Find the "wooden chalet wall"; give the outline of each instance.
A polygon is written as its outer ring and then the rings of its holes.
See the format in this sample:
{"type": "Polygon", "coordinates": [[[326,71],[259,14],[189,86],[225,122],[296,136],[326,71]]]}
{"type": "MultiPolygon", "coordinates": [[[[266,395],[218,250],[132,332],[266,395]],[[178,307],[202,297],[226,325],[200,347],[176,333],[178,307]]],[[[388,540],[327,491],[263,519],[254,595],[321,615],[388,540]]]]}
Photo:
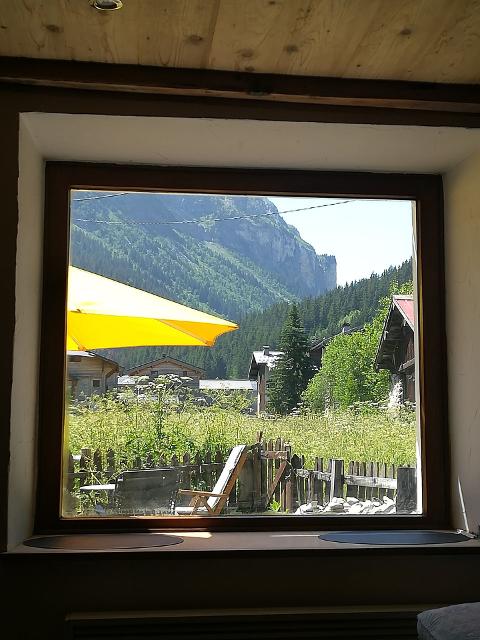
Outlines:
{"type": "Polygon", "coordinates": [[[116,385],[116,374],[118,374],[119,367],[99,357],[79,356],[69,355],[67,359],[67,365],[68,387],[73,398],[78,398],[82,396],[89,396],[93,394],[101,394],[116,385]]]}

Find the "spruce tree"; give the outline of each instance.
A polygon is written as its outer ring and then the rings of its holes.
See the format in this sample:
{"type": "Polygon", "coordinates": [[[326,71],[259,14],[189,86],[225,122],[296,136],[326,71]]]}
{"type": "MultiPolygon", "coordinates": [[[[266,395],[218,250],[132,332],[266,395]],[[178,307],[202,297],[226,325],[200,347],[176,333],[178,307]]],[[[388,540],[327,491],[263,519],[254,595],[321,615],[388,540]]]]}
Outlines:
{"type": "Polygon", "coordinates": [[[302,324],[297,306],[293,303],[289,309],[286,320],[283,326],[280,342],[280,350],[284,353],[279,358],[273,371],[268,388],[268,408],[276,413],[285,414],[289,413],[301,400],[301,395],[305,389],[312,374],[312,368],[309,351],[309,341],[302,324]]]}

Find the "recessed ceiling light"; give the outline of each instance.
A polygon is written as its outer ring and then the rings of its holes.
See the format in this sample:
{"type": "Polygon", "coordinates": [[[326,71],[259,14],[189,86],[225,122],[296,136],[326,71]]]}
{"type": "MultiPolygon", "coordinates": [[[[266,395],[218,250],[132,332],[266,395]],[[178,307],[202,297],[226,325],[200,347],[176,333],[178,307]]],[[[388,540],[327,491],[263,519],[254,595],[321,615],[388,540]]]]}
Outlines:
{"type": "Polygon", "coordinates": [[[98,10],[103,11],[112,11],[117,10],[122,8],[123,4],[122,0],[91,0],[90,5],[98,10]]]}

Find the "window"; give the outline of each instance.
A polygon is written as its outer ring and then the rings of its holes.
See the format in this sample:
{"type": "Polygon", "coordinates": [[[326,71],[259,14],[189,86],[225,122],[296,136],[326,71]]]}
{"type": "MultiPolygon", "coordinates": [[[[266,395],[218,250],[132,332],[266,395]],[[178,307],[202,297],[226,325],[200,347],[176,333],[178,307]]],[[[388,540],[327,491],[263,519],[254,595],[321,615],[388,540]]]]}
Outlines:
{"type": "Polygon", "coordinates": [[[95,388],[100,388],[101,385],[99,384],[101,383],[100,379],[93,379],[92,382],[92,386],[95,390],[95,388]]]}
{"type": "MultiPolygon", "coordinates": [[[[47,200],[63,202],[62,216],[53,218],[47,205],[44,295],[44,309],[53,321],[43,323],[43,350],[52,356],[42,358],[43,379],[55,380],[61,390],[64,377],[65,343],[57,338],[64,334],[67,273],[65,268],[62,291],[52,286],[52,278],[60,263],[68,265],[70,212],[68,207],[69,195],[89,189],[110,197],[117,191],[138,193],[148,191],[165,194],[184,194],[185,199],[207,194],[219,197],[322,198],[356,198],[415,202],[414,276],[417,280],[418,335],[413,341],[409,294],[401,291],[386,310],[384,340],[378,346],[375,363],[378,370],[389,372],[392,390],[401,401],[418,395],[421,405],[417,447],[422,476],[418,476],[422,497],[422,511],[415,515],[415,505],[405,508],[402,518],[386,515],[362,522],[369,527],[421,527],[446,525],[448,508],[444,501],[447,479],[445,471],[445,364],[438,354],[444,354],[444,331],[441,179],[433,176],[419,176],[271,171],[245,171],[127,168],[51,163],[47,168],[47,200]],[[413,363],[417,352],[419,362],[413,363]]],[[[310,499],[312,514],[307,517],[293,514],[290,507],[273,498],[261,519],[253,512],[242,512],[225,525],[227,518],[209,517],[207,505],[200,504],[195,518],[172,519],[167,500],[167,512],[144,509],[142,514],[126,503],[115,516],[124,515],[118,526],[138,526],[142,516],[161,515],[158,526],[229,528],[307,528],[352,526],[350,514],[336,520],[333,509],[317,518],[315,500],[310,499]],[[288,517],[280,518],[276,509],[288,511],[288,517]]],[[[89,518],[89,526],[100,529],[112,524],[111,520],[87,514],[77,519],[58,503],[58,489],[67,465],[63,436],[64,394],[59,392],[50,403],[42,403],[41,445],[56,453],[57,459],[42,471],[48,486],[38,496],[37,529],[85,526],[84,516],[89,518]]],[[[295,505],[300,501],[305,504],[310,482],[333,484],[338,478],[381,477],[380,473],[361,468],[341,468],[335,458],[330,469],[311,467],[309,476],[287,456],[287,463],[298,478],[304,478],[302,496],[295,496],[295,505]]],[[[264,398],[262,408],[259,392],[270,393],[271,381],[265,386],[272,363],[282,357],[277,346],[258,345],[261,355],[254,364],[258,368],[257,399],[250,398],[252,411],[266,408],[269,399],[264,398]]],[[[279,455],[248,456],[244,463],[243,490],[255,473],[270,474],[270,489],[284,463],[284,449],[280,448],[279,455]]],[[[358,339],[353,316],[348,317],[352,309],[348,309],[339,332],[345,341],[358,339]]],[[[312,350],[319,363],[326,363],[330,336],[322,336],[312,350]]],[[[163,485],[167,491],[176,486],[172,466],[162,467],[163,485]]],[[[149,391],[140,385],[135,386],[136,400],[142,408],[149,391]]],[[[401,471],[396,482],[411,487],[411,474],[401,471]]],[[[202,220],[202,232],[208,242],[209,219],[202,220]]],[[[144,207],[140,223],[153,222],[144,207]]],[[[121,481],[125,490],[130,477],[124,469],[121,481]]],[[[185,476],[195,470],[187,464],[179,471],[185,476]]],[[[204,487],[202,479],[195,489],[201,492],[214,487],[204,487]]],[[[184,402],[183,392],[175,395],[175,402],[184,402]]],[[[196,398],[207,406],[213,395],[208,398],[196,398]]],[[[110,208],[109,222],[115,224],[115,215],[110,208]]],[[[349,496],[345,486],[338,496],[349,496]]],[[[238,450],[234,465],[244,453],[238,450]]],[[[80,217],[88,227],[93,221],[80,217]]],[[[259,452],[252,437],[253,450],[259,452]]],[[[389,491],[385,480],[384,493],[389,491]]]]}

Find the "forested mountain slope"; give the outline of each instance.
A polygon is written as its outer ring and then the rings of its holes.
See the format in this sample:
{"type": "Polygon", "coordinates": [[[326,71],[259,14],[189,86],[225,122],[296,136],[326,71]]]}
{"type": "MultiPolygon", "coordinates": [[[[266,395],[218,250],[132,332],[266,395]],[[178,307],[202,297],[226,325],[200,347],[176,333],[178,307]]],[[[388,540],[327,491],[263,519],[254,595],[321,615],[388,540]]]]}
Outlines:
{"type": "MultiPolygon", "coordinates": [[[[297,305],[305,327],[312,340],[333,335],[339,332],[343,323],[347,321],[354,327],[360,327],[372,320],[377,311],[379,299],[388,295],[391,283],[395,281],[401,284],[412,280],[412,261],[407,261],[398,267],[391,267],[379,275],[373,273],[370,278],[339,287],[320,296],[304,299],[297,305]]],[[[277,348],[281,331],[288,309],[288,303],[278,303],[262,311],[249,313],[239,319],[240,328],[236,331],[220,337],[214,348],[168,348],[168,354],[205,369],[209,377],[246,378],[252,351],[266,345],[277,348]]],[[[165,348],[145,348],[109,351],[109,355],[126,367],[153,360],[166,352],[165,348]]]]}

